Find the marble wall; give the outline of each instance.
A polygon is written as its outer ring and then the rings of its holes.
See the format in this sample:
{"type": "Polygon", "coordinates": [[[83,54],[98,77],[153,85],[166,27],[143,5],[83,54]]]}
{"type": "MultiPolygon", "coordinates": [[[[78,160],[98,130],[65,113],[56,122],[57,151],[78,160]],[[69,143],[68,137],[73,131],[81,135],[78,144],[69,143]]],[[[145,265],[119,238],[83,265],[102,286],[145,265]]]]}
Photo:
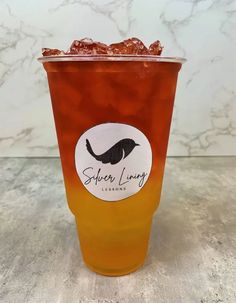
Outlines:
{"type": "Polygon", "coordinates": [[[45,72],[36,60],[42,47],[54,47],[66,49],[74,38],[89,37],[109,43],[133,36],[138,36],[147,44],[159,38],[165,46],[164,55],[185,56],[188,60],[180,73],[169,147],[169,155],[236,155],[236,63],[235,59],[236,47],[236,1],[232,0],[151,0],[147,1],[139,0],[43,0],[39,1],[13,0],[1,0],[0,5],[0,156],[51,156],[58,155],[58,151],[45,72]]]}

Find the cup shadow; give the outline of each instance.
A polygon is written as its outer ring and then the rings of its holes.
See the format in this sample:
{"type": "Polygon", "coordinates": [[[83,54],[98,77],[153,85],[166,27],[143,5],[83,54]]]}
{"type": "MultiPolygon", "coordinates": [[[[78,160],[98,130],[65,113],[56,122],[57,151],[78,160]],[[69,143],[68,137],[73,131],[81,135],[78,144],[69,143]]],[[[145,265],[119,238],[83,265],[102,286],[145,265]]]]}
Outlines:
{"type": "Polygon", "coordinates": [[[182,213],[183,209],[173,209],[169,208],[167,209],[163,207],[154,215],[150,239],[149,246],[149,251],[147,259],[146,264],[164,262],[164,263],[169,262],[167,263],[177,262],[175,260],[183,257],[188,254],[191,254],[191,252],[196,246],[196,242],[193,236],[193,229],[192,222],[186,217],[182,213]]]}

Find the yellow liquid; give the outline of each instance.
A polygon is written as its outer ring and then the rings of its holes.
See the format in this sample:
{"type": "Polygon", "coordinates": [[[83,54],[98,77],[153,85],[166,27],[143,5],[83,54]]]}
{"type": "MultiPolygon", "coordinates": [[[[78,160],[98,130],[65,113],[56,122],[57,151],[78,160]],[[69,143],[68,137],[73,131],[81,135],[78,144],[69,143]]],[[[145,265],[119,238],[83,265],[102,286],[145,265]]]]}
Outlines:
{"type": "Polygon", "coordinates": [[[83,186],[79,187],[66,186],[69,205],[75,216],[82,255],[87,266],[95,272],[105,275],[113,276],[126,274],[135,270],[143,264],[147,253],[152,217],[155,210],[159,204],[159,197],[161,184],[154,182],[147,182],[144,186],[141,191],[129,198],[116,202],[106,202],[96,198],[87,192],[83,186]]]}

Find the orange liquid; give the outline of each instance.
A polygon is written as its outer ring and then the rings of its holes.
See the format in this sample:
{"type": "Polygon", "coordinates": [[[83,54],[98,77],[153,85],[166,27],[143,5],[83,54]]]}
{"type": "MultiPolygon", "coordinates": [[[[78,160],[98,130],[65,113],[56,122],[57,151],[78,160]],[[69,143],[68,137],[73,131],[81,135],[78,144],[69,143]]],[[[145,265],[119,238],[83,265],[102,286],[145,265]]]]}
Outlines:
{"type": "Polygon", "coordinates": [[[153,213],[159,204],[172,112],[178,72],[181,67],[181,63],[123,61],[115,62],[107,61],[87,62],[48,62],[43,64],[47,72],[57,133],[66,190],[69,207],[75,216],[76,220],[81,249],[84,260],[88,267],[97,272],[106,275],[122,275],[133,271],[143,264],[146,255],[153,213]],[[80,181],[75,168],[75,147],[78,140],[84,131],[94,126],[106,122],[123,123],[131,125],[142,131],[148,139],[151,145],[153,156],[152,169],[148,180],[142,189],[136,194],[123,200],[115,202],[109,202],[98,199],[89,193],[80,181]]]}

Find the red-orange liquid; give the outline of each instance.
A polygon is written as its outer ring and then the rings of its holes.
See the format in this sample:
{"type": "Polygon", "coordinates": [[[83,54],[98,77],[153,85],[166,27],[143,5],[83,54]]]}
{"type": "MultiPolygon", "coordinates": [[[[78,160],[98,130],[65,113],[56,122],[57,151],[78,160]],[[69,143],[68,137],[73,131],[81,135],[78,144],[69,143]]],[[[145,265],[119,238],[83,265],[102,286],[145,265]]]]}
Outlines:
{"type": "Polygon", "coordinates": [[[48,62],[43,64],[47,72],[60,151],[62,165],[69,207],[75,216],[76,220],[82,253],[85,263],[94,271],[107,275],[121,275],[133,271],[143,263],[146,255],[151,224],[153,214],[159,204],[163,174],[177,78],[181,63],[155,62],[121,61],[115,62],[107,61],[87,62],[48,62]],[[115,122],[128,124],[137,128],[143,132],[151,144],[153,156],[152,170],[148,180],[144,187],[136,194],[123,200],[115,202],[102,201],[89,193],[80,181],[75,168],[75,146],[82,133],[91,127],[106,122],[115,122]]]}

